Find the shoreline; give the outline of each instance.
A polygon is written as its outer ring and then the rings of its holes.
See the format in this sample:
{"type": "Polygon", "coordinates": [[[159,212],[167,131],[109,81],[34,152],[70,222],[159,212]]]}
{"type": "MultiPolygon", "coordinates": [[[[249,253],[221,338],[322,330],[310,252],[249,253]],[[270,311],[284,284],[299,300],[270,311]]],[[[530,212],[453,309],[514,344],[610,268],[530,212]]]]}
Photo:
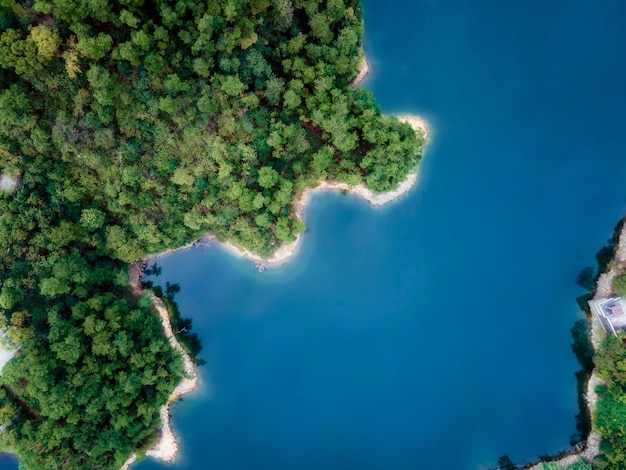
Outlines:
{"type": "Polygon", "coordinates": [[[370,71],[370,65],[368,60],[365,54],[363,53],[359,66],[358,72],[354,80],[350,84],[351,87],[356,87],[369,75],[370,71]]]}
{"type": "MultiPolygon", "coordinates": [[[[353,187],[344,182],[333,180],[322,180],[317,186],[305,189],[301,194],[297,195],[293,205],[294,212],[298,219],[303,220],[305,208],[311,195],[317,191],[336,190],[355,195],[364,199],[376,208],[396,200],[406,194],[416,185],[418,177],[417,168],[410,172],[405,180],[400,183],[396,189],[381,193],[376,193],[370,189],[362,182],[353,187]]],[[[229,242],[221,242],[215,235],[208,233],[195,240],[181,247],[141,257],[144,265],[151,261],[175,252],[184,250],[207,243],[217,242],[227,251],[236,256],[245,258],[253,263],[260,270],[278,267],[288,262],[298,251],[302,234],[298,234],[293,242],[281,245],[273,254],[268,257],[264,258],[244,248],[239,247],[229,242]]],[[[410,114],[404,114],[397,117],[399,121],[407,123],[417,132],[423,132],[425,143],[422,151],[426,148],[430,140],[432,132],[429,123],[422,117],[410,114]]],[[[356,86],[370,73],[370,66],[367,57],[363,54],[358,74],[350,86],[356,86]]]]}
{"type": "MultiPolygon", "coordinates": [[[[575,449],[562,457],[551,460],[543,460],[537,463],[519,467],[523,470],[543,470],[543,464],[549,462],[561,467],[566,467],[575,463],[581,458],[590,463],[600,454],[600,446],[602,439],[598,432],[594,429],[594,421],[593,417],[598,397],[595,388],[606,383],[597,376],[595,366],[589,375],[584,396],[591,421],[591,429],[585,440],[581,442],[582,450],[575,449]]],[[[619,273],[619,267],[612,266],[609,270],[600,274],[596,282],[596,289],[591,299],[599,299],[611,296],[613,281],[619,273]]],[[[626,264],[626,223],[624,223],[620,230],[612,259],[618,266],[626,264]]],[[[594,353],[600,347],[602,340],[606,334],[593,313],[589,321],[591,330],[590,339],[594,353]]]]}
{"type": "MultiPolygon", "coordinates": [[[[184,375],[170,395],[166,404],[162,406],[159,412],[162,424],[160,436],[146,452],[146,456],[168,463],[173,462],[177,456],[179,447],[177,440],[170,423],[170,406],[181,397],[192,392],[198,385],[198,374],[192,359],[179,342],[174,334],[167,306],[152,292],[148,293],[153,306],[161,321],[164,334],[173,349],[180,352],[183,358],[184,375]]],[[[144,267],[133,264],[129,268],[131,281],[130,283],[132,290],[141,295],[146,293],[141,287],[140,280],[144,267]]],[[[120,470],[129,470],[131,465],[137,460],[136,453],[132,453],[120,470]]]]}
{"type": "MultiPolygon", "coordinates": [[[[320,182],[317,186],[305,189],[295,200],[293,205],[294,213],[299,219],[303,221],[305,209],[311,196],[316,192],[338,190],[349,194],[353,194],[365,200],[375,207],[379,207],[394,201],[408,193],[417,183],[418,179],[417,169],[408,174],[406,179],[400,183],[396,189],[381,193],[376,193],[370,189],[362,182],[353,187],[344,182],[333,180],[320,182]]],[[[297,234],[296,240],[280,246],[273,254],[268,257],[264,258],[248,250],[239,247],[229,242],[221,242],[222,246],[231,253],[255,263],[259,270],[281,266],[289,261],[297,252],[299,248],[302,234],[297,234]]],[[[402,115],[397,118],[402,122],[407,122],[417,133],[422,132],[426,141],[424,147],[426,147],[430,139],[431,131],[427,121],[417,115],[402,115]]],[[[207,235],[204,239],[216,240],[215,236],[207,235]]],[[[194,245],[193,243],[180,249],[185,249],[194,245]]]]}
{"type": "MultiPolygon", "coordinates": [[[[316,187],[307,188],[297,196],[292,206],[295,214],[299,219],[303,220],[305,209],[312,194],[319,191],[331,191],[335,190],[355,195],[365,200],[375,207],[380,207],[396,200],[408,193],[417,183],[418,179],[417,169],[408,174],[406,179],[401,182],[396,189],[381,193],[377,193],[371,190],[362,182],[355,186],[351,186],[347,183],[334,180],[322,180],[316,187]]],[[[206,245],[215,242],[221,245],[224,249],[232,254],[252,262],[261,270],[266,268],[279,267],[286,263],[297,253],[301,239],[302,234],[298,234],[295,241],[281,245],[273,254],[265,258],[246,249],[237,246],[230,242],[222,242],[213,234],[208,233],[183,246],[144,256],[141,260],[144,266],[151,261],[170,254],[188,249],[198,245],[206,245]]],[[[417,132],[422,132],[425,140],[424,149],[428,144],[431,134],[430,126],[426,120],[416,115],[402,115],[397,118],[402,122],[406,122],[417,132]]]]}

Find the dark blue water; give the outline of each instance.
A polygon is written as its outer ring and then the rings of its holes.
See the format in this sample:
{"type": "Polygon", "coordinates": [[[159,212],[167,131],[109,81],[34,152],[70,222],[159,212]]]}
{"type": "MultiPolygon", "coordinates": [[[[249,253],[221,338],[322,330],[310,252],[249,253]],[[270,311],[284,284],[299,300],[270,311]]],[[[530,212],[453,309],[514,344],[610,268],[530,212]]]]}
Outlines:
{"type": "Polygon", "coordinates": [[[391,2],[365,0],[366,51],[374,69],[365,85],[373,90],[384,112],[415,112],[428,118],[435,132],[423,163],[418,188],[402,201],[377,211],[356,198],[333,194],[316,195],[305,217],[309,228],[297,259],[280,270],[261,273],[216,247],[182,252],[161,260],[164,281],[178,282],[183,287],[178,299],[184,315],[191,316],[204,344],[201,389],[173,408],[173,422],[181,444],[181,460],[171,467],[148,460],[136,466],[140,470],[169,468],[222,470],[471,469],[493,466],[503,453],[518,462],[566,449],[575,430],[577,365],[570,347],[570,328],[579,316],[574,298],[581,294],[574,282],[579,269],[594,264],[594,253],[603,245],[624,210],[626,171],[626,3],[619,1],[558,0],[517,2],[452,0],[398,0],[391,2]]]}

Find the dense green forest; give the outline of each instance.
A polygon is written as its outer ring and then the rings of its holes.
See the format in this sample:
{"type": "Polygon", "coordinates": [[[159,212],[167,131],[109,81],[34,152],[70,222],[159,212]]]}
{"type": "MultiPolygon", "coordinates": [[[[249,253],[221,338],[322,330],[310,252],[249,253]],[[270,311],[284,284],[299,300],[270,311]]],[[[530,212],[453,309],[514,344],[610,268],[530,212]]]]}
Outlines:
{"type": "Polygon", "coordinates": [[[594,468],[603,469],[619,469],[624,468],[626,461],[626,350],[624,346],[626,336],[616,337],[608,334],[595,356],[595,361],[598,377],[606,381],[606,385],[599,388],[598,393],[599,398],[595,408],[594,423],[596,429],[603,439],[601,447],[601,455],[594,463],[594,468]]]}
{"type": "Polygon", "coordinates": [[[362,20],[359,0],[115,0],[0,0],[0,171],[20,182],[16,191],[0,193],[0,330],[6,330],[6,341],[20,348],[16,358],[5,367],[0,381],[0,446],[19,454],[23,469],[117,469],[133,449],[145,449],[158,434],[158,413],[182,373],[181,362],[165,340],[148,299],[129,290],[127,265],[143,255],[178,246],[207,231],[265,256],[306,228],[289,209],[297,192],[328,177],[354,184],[364,182],[377,192],[393,188],[417,165],[424,139],[395,118],[382,116],[369,91],[351,86],[361,59],[362,20]]]}

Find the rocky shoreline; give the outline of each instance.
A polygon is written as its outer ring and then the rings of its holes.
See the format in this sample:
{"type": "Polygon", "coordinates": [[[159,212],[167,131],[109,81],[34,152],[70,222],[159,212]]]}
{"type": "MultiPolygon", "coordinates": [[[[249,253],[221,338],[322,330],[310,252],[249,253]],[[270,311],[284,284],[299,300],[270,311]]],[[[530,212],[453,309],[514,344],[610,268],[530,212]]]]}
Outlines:
{"type": "MultiPolygon", "coordinates": [[[[613,258],[616,265],[611,266],[609,270],[599,276],[596,284],[596,288],[593,299],[601,299],[612,295],[612,287],[614,279],[620,274],[620,266],[626,265],[626,224],[623,224],[620,231],[613,258]]],[[[564,468],[575,463],[581,458],[591,463],[600,452],[601,437],[593,427],[593,418],[592,420],[592,428],[581,449],[550,462],[564,468]]],[[[598,398],[595,388],[605,383],[597,375],[594,368],[587,383],[585,398],[590,416],[593,416],[598,398]]],[[[591,332],[590,338],[594,351],[600,347],[602,341],[606,334],[598,320],[592,315],[590,320],[591,332]]],[[[522,468],[530,470],[543,470],[543,462],[522,468]]]]}
{"type": "MultiPolygon", "coordinates": [[[[147,456],[166,462],[171,462],[175,459],[178,452],[178,444],[170,424],[170,405],[184,395],[192,392],[198,384],[198,375],[193,361],[177,339],[173,331],[168,309],[161,299],[152,293],[143,291],[141,285],[141,278],[145,264],[132,264],[129,270],[131,287],[135,293],[149,295],[155,310],[158,314],[162,324],[164,335],[168,340],[173,349],[180,352],[183,358],[184,376],[170,395],[167,403],[159,409],[162,426],[160,437],[146,453],[147,456]]],[[[121,470],[128,470],[131,464],[136,461],[137,456],[133,453],[122,466],[121,470]]]]}

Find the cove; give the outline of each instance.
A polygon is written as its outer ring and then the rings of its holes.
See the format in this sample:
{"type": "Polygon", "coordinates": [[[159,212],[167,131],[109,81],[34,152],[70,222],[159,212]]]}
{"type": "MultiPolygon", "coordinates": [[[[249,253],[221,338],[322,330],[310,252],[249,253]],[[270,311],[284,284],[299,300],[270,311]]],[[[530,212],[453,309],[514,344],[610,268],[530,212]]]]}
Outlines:
{"type": "Polygon", "coordinates": [[[365,49],[373,69],[365,85],[373,91],[385,113],[418,113],[430,121],[435,136],[427,149],[417,188],[401,201],[377,211],[355,197],[332,193],[316,194],[306,212],[307,229],[299,255],[283,268],[261,273],[215,246],[180,252],[159,261],[164,274],[155,281],[180,283],[179,304],[184,315],[191,316],[205,346],[200,390],[173,408],[173,422],[181,443],[180,461],[170,466],[147,460],[136,467],[141,470],[160,468],[234,470],[263,469],[469,469],[493,467],[503,453],[519,463],[568,448],[575,430],[577,365],[571,350],[570,328],[581,315],[574,299],[581,294],[574,281],[582,267],[594,264],[593,254],[604,244],[624,209],[626,166],[625,93],[626,66],[618,46],[626,40],[622,27],[626,6],[615,1],[596,5],[583,1],[527,2],[523,8],[496,1],[398,1],[393,3],[365,1],[365,49]]]}
{"type": "Polygon", "coordinates": [[[499,455],[508,454],[517,462],[566,448],[575,429],[575,364],[568,330],[579,316],[574,298],[581,293],[573,283],[580,268],[593,264],[593,255],[605,241],[624,209],[626,165],[625,105],[624,8],[622,2],[530,1],[521,6],[493,1],[417,1],[376,2],[365,0],[366,50],[373,67],[366,86],[373,90],[384,112],[418,112],[430,121],[435,134],[421,168],[419,185],[406,199],[377,211],[356,198],[333,194],[316,195],[305,216],[308,227],[299,256],[282,269],[261,273],[216,247],[181,252],[160,261],[164,272],[157,282],[177,282],[183,287],[178,299],[184,315],[191,316],[205,346],[201,389],[173,408],[173,420],[181,445],[181,460],[172,466],[145,460],[135,468],[220,469],[472,469],[494,465],[499,455]]]}

